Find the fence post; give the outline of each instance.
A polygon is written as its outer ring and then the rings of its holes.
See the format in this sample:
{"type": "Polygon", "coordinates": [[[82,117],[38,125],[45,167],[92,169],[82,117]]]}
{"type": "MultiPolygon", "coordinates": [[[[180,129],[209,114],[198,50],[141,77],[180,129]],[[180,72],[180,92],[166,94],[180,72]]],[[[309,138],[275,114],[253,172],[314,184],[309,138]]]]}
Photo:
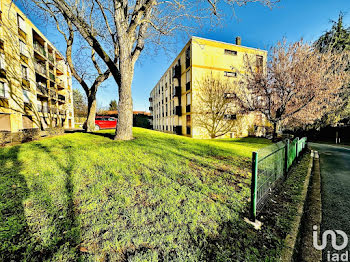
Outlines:
{"type": "Polygon", "coordinates": [[[289,150],[289,139],[286,140],[285,151],[285,170],[284,168],[285,172],[285,177],[287,177],[288,168],[288,164],[289,150]]]}
{"type": "Polygon", "coordinates": [[[252,157],[252,173],[251,192],[251,220],[254,221],[255,221],[256,217],[256,213],[257,197],[257,185],[258,167],[258,154],[257,152],[253,152],[252,157]]]}
{"type": "Polygon", "coordinates": [[[299,155],[298,150],[299,139],[297,136],[296,141],[296,159],[297,159],[299,155]]]}

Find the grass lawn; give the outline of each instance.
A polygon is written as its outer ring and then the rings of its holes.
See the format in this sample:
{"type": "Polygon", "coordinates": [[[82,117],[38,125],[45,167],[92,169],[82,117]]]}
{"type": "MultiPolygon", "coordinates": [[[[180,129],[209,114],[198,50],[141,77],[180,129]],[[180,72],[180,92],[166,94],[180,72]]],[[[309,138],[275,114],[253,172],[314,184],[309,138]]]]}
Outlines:
{"type": "Polygon", "coordinates": [[[228,257],[240,260],[256,260],[274,255],[269,246],[263,247],[252,246],[254,239],[253,229],[241,222],[248,205],[250,178],[250,152],[271,143],[267,140],[253,138],[214,140],[196,140],[134,127],[135,140],[124,142],[110,140],[113,131],[102,131],[95,134],[75,133],[0,149],[0,260],[53,261],[156,261],[160,260],[191,261],[207,260],[226,261],[228,257]],[[224,241],[231,238],[230,247],[224,241]]]}

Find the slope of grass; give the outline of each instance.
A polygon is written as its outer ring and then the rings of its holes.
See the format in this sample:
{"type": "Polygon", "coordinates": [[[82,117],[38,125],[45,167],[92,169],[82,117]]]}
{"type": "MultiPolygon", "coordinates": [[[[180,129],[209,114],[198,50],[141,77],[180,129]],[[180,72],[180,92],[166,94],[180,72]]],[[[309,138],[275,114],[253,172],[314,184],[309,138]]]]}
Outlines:
{"type": "MultiPolygon", "coordinates": [[[[234,224],[248,205],[250,177],[250,156],[252,151],[269,144],[267,140],[253,138],[221,140],[196,140],[138,128],[134,128],[135,140],[124,142],[110,140],[114,131],[104,131],[94,134],[76,133],[0,149],[0,260],[53,261],[151,261],[165,260],[186,261],[208,260],[210,256],[220,255],[220,244],[216,245],[217,255],[208,250],[218,238],[225,237],[222,230],[227,223],[234,224]]],[[[233,250],[241,250],[239,239],[233,250]]]]}

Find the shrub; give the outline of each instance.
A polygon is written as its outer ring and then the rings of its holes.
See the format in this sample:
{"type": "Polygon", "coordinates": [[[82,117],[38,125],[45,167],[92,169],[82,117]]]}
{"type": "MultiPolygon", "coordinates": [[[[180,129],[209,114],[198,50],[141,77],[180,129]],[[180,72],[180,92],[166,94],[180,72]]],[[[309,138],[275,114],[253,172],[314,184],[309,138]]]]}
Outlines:
{"type": "Polygon", "coordinates": [[[36,140],[40,138],[40,130],[38,128],[34,128],[32,129],[24,129],[22,132],[22,142],[26,142],[36,140]]]}
{"type": "Polygon", "coordinates": [[[6,131],[2,131],[1,133],[0,131],[0,146],[3,146],[8,143],[11,143],[11,132],[6,131]]]}

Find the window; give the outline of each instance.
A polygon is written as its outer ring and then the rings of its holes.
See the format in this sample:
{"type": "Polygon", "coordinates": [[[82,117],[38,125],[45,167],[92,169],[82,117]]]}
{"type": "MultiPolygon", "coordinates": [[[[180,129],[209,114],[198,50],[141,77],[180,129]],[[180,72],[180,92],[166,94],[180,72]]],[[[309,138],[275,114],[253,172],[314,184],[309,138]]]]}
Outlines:
{"type": "Polygon", "coordinates": [[[19,44],[20,48],[20,53],[26,56],[27,58],[28,56],[28,51],[27,46],[24,42],[20,40],[19,44]]]}
{"type": "Polygon", "coordinates": [[[236,97],[236,94],[234,93],[225,93],[224,96],[226,99],[232,99],[236,97]]]}
{"type": "Polygon", "coordinates": [[[191,72],[189,69],[186,73],[186,83],[189,83],[191,80],[191,72]]]}
{"type": "Polygon", "coordinates": [[[237,77],[237,72],[233,72],[225,71],[224,74],[224,76],[229,77],[237,77]]]}
{"type": "Polygon", "coordinates": [[[26,66],[22,65],[21,68],[22,74],[22,78],[28,80],[28,68],[26,66]]]}
{"type": "Polygon", "coordinates": [[[26,25],[24,19],[19,15],[17,16],[18,20],[18,27],[24,32],[26,32],[26,25]]]}
{"type": "Polygon", "coordinates": [[[224,117],[224,119],[229,120],[233,120],[237,119],[237,118],[236,114],[225,114],[224,117]]]}
{"type": "Polygon", "coordinates": [[[0,82],[0,97],[6,97],[6,90],[5,83],[4,82],[0,82]]]}
{"type": "Polygon", "coordinates": [[[5,63],[5,54],[4,53],[0,53],[0,69],[5,69],[6,64],[5,63]]]}
{"type": "Polygon", "coordinates": [[[30,103],[29,94],[30,93],[26,90],[23,90],[23,102],[26,103],[30,103]]]}
{"type": "Polygon", "coordinates": [[[263,56],[257,55],[256,57],[256,61],[257,71],[261,73],[263,70],[263,56]]]}
{"type": "Polygon", "coordinates": [[[225,49],[224,53],[228,55],[238,56],[237,55],[237,51],[226,49],[225,49]]]}
{"type": "Polygon", "coordinates": [[[187,93],[189,94],[186,94],[186,101],[187,105],[190,105],[191,103],[191,93],[187,93]]]}
{"type": "Polygon", "coordinates": [[[191,126],[191,116],[190,115],[186,115],[186,126],[191,126]]]}
{"type": "Polygon", "coordinates": [[[191,51],[189,46],[188,49],[186,51],[186,67],[187,69],[190,65],[190,59],[191,51]]]}

